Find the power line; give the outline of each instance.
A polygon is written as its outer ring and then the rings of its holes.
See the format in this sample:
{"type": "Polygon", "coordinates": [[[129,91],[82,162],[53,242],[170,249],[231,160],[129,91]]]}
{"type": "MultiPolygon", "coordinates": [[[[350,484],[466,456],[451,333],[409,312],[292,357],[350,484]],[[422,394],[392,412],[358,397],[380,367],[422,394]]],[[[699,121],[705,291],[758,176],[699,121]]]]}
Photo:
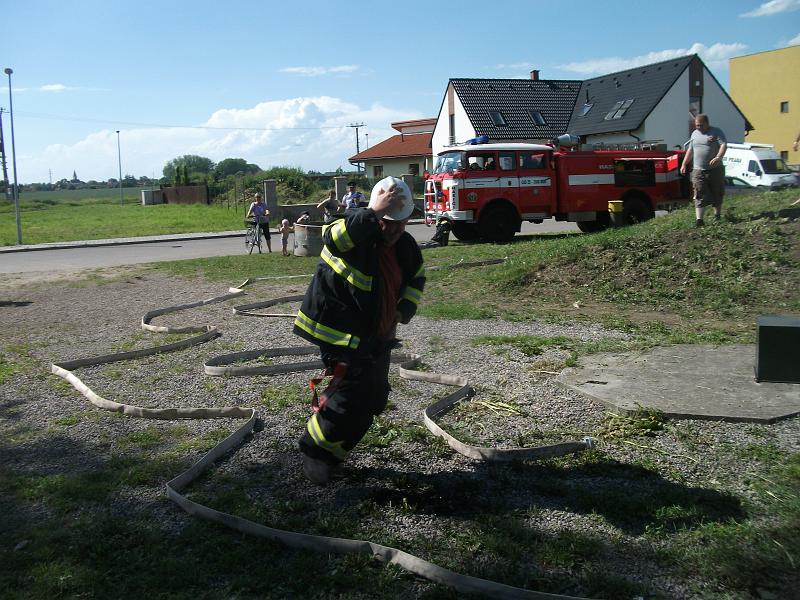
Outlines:
{"type": "Polygon", "coordinates": [[[36,118],[51,119],[55,120],[111,124],[150,127],[186,129],[219,130],[232,131],[268,131],[301,130],[344,129],[351,125],[305,127],[225,127],[194,125],[182,125],[136,122],[102,119],[96,119],[72,116],[55,115],[43,113],[35,113],[22,111],[18,111],[18,115],[36,118]]]}

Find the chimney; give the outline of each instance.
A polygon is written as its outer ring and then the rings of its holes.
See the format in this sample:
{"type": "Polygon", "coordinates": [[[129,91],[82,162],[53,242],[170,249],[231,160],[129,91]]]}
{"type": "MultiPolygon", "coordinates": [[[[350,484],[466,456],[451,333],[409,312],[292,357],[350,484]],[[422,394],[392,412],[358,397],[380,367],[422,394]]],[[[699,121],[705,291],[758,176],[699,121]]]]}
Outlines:
{"type": "Polygon", "coordinates": [[[539,79],[539,70],[531,70],[530,73],[530,79],[536,81],[540,80],[539,79]]]}

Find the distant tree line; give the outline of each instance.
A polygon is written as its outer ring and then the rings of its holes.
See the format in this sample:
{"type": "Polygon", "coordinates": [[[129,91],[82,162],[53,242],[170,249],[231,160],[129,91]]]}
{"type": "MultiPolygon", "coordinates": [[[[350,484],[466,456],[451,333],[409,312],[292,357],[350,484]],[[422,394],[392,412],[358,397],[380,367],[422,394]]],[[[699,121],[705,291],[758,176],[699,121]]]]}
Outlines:
{"type": "MultiPolygon", "coordinates": [[[[262,187],[262,182],[267,179],[277,180],[278,194],[281,202],[292,203],[323,199],[331,187],[334,173],[324,174],[314,171],[305,171],[298,167],[276,166],[265,170],[260,167],[241,158],[226,158],[217,163],[206,157],[188,154],[177,157],[165,163],[160,180],[143,176],[138,178],[128,174],[123,177],[122,187],[156,187],[164,185],[208,185],[210,197],[223,200],[250,196],[262,187]]],[[[95,189],[120,187],[117,178],[111,178],[106,181],[80,181],[74,172],[71,180],[65,179],[52,183],[35,183],[20,186],[20,191],[49,191],[63,189],[95,189]]],[[[350,176],[359,181],[361,189],[369,189],[369,183],[361,176],[351,173],[350,176]]],[[[341,167],[336,170],[335,175],[345,174],[341,167]]]]}

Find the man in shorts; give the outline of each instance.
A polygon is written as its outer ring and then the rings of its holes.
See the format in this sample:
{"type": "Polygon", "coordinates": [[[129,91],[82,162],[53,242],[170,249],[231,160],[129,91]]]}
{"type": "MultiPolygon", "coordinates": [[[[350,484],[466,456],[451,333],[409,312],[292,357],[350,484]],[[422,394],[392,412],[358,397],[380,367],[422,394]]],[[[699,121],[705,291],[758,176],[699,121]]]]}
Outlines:
{"type": "Polygon", "coordinates": [[[703,218],[705,207],[714,206],[714,220],[719,222],[725,187],[725,170],[722,160],[727,148],[727,140],[721,129],[710,126],[707,114],[700,113],[695,118],[695,129],[689,140],[689,145],[680,169],[680,173],[684,174],[689,163],[693,163],[692,180],[695,195],[696,227],[701,227],[704,223],[703,218]]]}

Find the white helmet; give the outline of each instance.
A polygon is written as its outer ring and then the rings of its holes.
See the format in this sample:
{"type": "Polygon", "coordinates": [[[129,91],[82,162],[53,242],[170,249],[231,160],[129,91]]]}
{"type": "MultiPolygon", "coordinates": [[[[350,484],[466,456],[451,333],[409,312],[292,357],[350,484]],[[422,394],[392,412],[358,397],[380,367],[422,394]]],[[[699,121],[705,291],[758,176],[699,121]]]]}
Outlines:
{"type": "Polygon", "coordinates": [[[401,179],[392,176],[388,176],[381,180],[373,187],[368,207],[372,209],[377,201],[378,193],[383,190],[390,188],[393,184],[397,186],[397,190],[401,195],[402,203],[382,217],[387,220],[402,221],[408,218],[412,213],[414,209],[413,197],[407,184],[401,179]]]}

